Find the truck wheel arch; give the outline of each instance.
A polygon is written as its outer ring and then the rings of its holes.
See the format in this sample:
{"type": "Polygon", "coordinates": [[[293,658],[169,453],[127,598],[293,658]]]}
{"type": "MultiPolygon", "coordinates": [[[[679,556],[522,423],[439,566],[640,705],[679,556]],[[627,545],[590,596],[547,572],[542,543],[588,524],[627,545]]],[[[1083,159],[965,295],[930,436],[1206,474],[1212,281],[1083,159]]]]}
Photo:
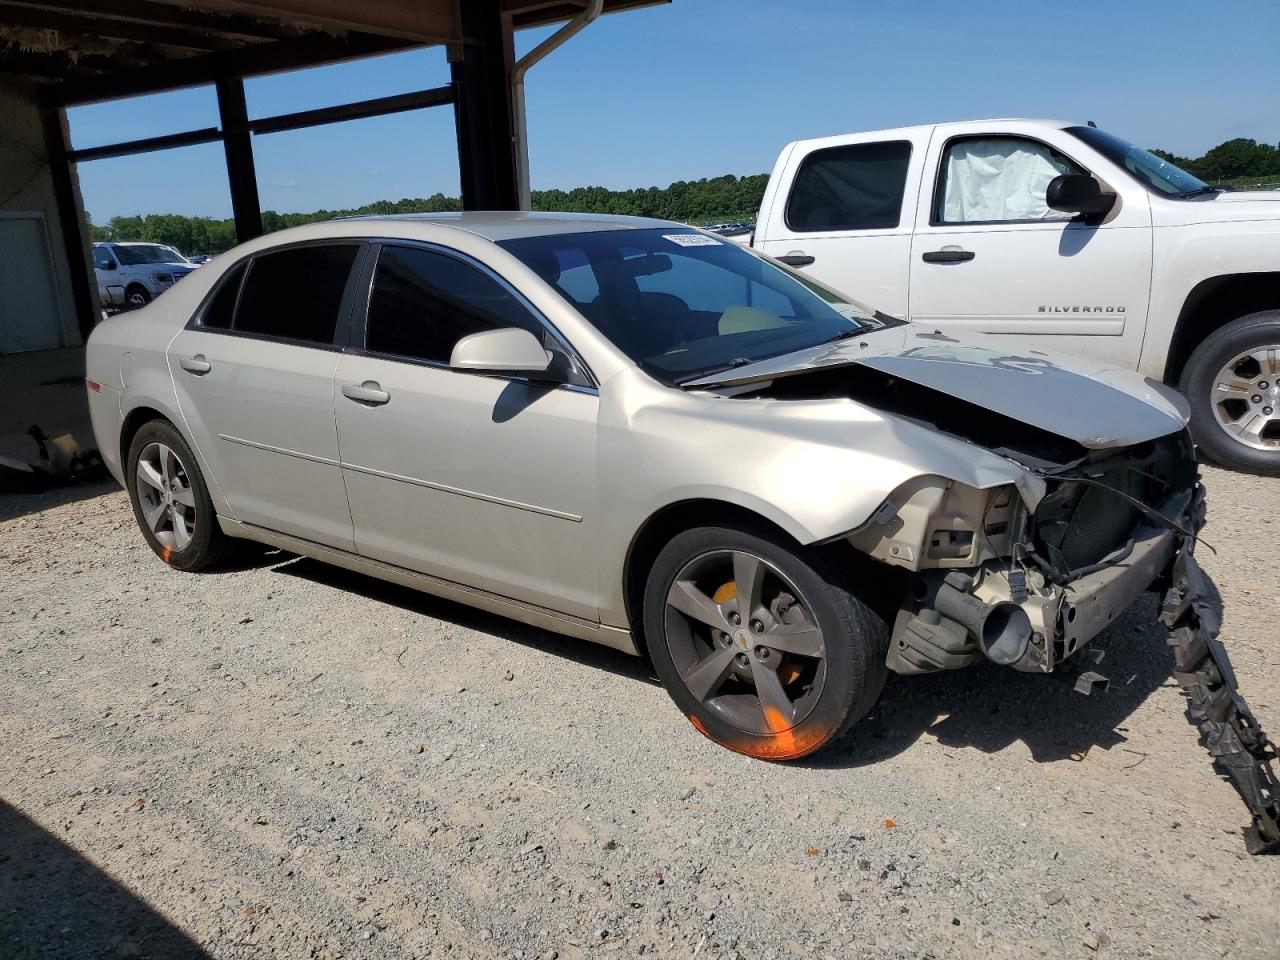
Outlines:
{"type": "Polygon", "coordinates": [[[1280,308],[1280,271],[1220,275],[1201,280],[1188,294],[1180,312],[1168,350],[1163,382],[1176,385],[1180,381],[1184,367],[1198,345],[1213,332],[1241,316],[1264,310],[1280,308]]]}

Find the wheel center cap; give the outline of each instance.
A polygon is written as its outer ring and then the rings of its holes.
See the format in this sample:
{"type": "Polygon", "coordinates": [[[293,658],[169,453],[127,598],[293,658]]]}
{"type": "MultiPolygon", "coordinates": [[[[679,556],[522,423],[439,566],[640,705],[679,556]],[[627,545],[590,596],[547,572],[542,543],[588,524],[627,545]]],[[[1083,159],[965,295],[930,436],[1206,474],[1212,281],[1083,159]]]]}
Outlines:
{"type": "Polygon", "coordinates": [[[749,650],[752,645],[751,637],[747,630],[741,629],[734,634],[734,641],[737,647],[744,652],[749,650]]]}

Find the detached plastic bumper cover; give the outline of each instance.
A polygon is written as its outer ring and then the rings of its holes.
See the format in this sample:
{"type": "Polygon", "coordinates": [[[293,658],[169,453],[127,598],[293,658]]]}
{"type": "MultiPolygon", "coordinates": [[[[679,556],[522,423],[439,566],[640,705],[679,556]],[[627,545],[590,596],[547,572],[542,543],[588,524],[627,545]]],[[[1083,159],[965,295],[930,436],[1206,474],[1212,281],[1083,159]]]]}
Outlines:
{"type": "MultiPolygon", "coordinates": [[[[1223,644],[1218,639],[1220,620],[1209,600],[1209,584],[1193,555],[1194,540],[1181,537],[1182,543],[1169,569],[1168,585],[1162,601],[1161,620],[1169,630],[1168,642],[1175,654],[1175,677],[1187,696],[1186,718],[1195,726],[1219,773],[1232,784],[1250,811],[1252,822],[1244,831],[1246,846],[1251,855],[1280,850],[1280,782],[1271,766],[1278,754],[1238,689],[1237,681],[1223,644]]],[[[1203,517],[1203,492],[1198,491],[1195,513],[1197,522],[1203,517]]]]}

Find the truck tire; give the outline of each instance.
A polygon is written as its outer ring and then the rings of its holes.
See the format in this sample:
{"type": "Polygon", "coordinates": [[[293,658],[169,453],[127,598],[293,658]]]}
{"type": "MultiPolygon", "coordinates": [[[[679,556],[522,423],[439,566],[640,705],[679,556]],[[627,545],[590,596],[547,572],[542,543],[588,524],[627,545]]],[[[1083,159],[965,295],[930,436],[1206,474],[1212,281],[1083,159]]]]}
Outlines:
{"type": "Polygon", "coordinates": [[[124,309],[128,310],[139,309],[147,305],[152,299],[150,292],[143,286],[135,283],[130,285],[126,290],[125,297],[124,309]]]}
{"type": "Polygon", "coordinates": [[[1280,309],[1253,313],[1232,321],[1207,337],[1194,351],[1184,369],[1179,385],[1192,409],[1191,430],[1201,452],[1224,467],[1256,474],[1280,475],[1280,309]]]}

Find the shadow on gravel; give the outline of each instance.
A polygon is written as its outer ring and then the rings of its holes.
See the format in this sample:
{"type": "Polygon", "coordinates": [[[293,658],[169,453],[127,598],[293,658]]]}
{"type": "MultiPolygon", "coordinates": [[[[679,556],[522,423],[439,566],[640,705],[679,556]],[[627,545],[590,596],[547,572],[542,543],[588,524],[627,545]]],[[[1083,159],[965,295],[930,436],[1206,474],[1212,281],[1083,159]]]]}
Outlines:
{"type": "Polygon", "coordinates": [[[273,568],[275,572],[299,577],[466,628],[486,633],[628,679],[657,684],[647,660],[600,645],[535,628],[501,616],[307,558],[280,554],[290,559],[273,568]]]}
{"type": "Polygon", "coordinates": [[[103,471],[88,479],[56,481],[36,475],[0,468],[0,522],[58,507],[70,503],[100,496],[120,490],[120,486],[103,471]]]}
{"type": "MultiPolygon", "coordinates": [[[[1050,676],[1022,673],[986,663],[955,671],[919,677],[891,676],[879,704],[841,742],[809,761],[809,766],[842,768],[873,764],[906,751],[926,734],[945,747],[994,753],[1022,740],[1037,763],[1081,758],[1093,748],[1124,748],[1129,716],[1160,686],[1177,687],[1172,677],[1173,656],[1166,643],[1167,632],[1158,621],[1158,597],[1146,593],[1092,644],[1107,654],[1097,670],[1112,681],[1107,692],[1086,697],[1050,676]]],[[[1141,763],[1146,755],[1134,751],[1133,763],[1141,763]]],[[[1194,740],[1196,732],[1188,725],[1184,735],[1194,740]]],[[[1215,586],[1213,600],[1221,607],[1215,586]]]]}
{"type": "Polygon", "coordinates": [[[96,960],[136,957],[174,960],[209,957],[198,945],[121,884],[0,799],[0,956],[8,960],[45,960],[49,958],[92,958],[96,960]]]}
{"type": "MultiPolygon", "coordinates": [[[[1022,673],[987,663],[956,671],[916,677],[890,676],[881,699],[871,713],[838,743],[800,764],[817,768],[841,768],[871,765],[904,752],[926,735],[945,747],[997,753],[1022,740],[1036,762],[1079,760],[1093,748],[1122,748],[1128,739],[1126,721],[1157,688],[1178,686],[1172,677],[1173,657],[1158,619],[1158,596],[1149,592],[1138,599],[1117,621],[1094,640],[1092,647],[1106,652],[1096,669],[1111,680],[1107,692],[1086,697],[1052,676],[1022,673]]],[[[275,572],[296,576],[540,650],[629,679],[658,684],[647,660],[531,627],[489,613],[315,561],[281,554],[291,558],[273,568],[275,572]]],[[[1210,582],[1213,603],[1222,609],[1216,587],[1210,582]]],[[[1142,762],[1146,755],[1134,751],[1134,764],[1142,762]]],[[[1197,736],[1188,724],[1186,737],[1197,736]]]]}

